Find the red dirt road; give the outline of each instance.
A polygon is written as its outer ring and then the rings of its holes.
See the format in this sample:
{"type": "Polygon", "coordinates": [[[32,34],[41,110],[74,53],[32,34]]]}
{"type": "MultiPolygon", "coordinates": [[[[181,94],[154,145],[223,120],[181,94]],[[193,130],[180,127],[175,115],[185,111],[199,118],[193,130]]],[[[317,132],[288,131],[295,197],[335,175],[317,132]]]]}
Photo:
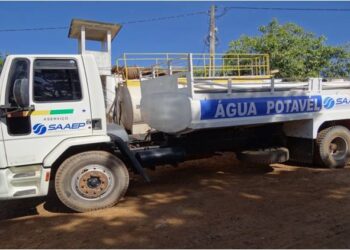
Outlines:
{"type": "Polygon", "coordinates": [[[114,208],[83,214],[73,213],[63,207],[52,194],[47,198],[0,202],[0,240],[2,248],[350,248],[350,168],[334,170],[286,165],[274,165],[270,168],[244,167],[234,159],[233,153],[185,163],[176,168],[164,167],[150,173],[153,183],[147,184],[137,178],[132,180],[125,199],[114,208]]]}

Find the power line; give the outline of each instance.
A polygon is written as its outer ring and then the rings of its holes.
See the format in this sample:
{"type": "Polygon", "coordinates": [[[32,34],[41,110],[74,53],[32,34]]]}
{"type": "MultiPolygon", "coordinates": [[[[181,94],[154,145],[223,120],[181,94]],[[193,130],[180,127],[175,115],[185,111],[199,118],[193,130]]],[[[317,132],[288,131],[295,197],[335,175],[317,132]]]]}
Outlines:
{"type": "Polygon", "coordinates": [[[120,24],[124,25],[127,24],[132,24],[148,22],[162,21],[165,20],[173,19],[187,17],[191,16],[198,15],[208,14],[208,11],[197,11],[199,12],[195,12],[183,14],[170,16],[164,17],[153,18],[149,19],[137,20],[133,21],[121,22],[120,24]]]}
{"type": "MultiPolygon", "coordinates": [[[[208,11],[197,11],[199,12],[194,12],[176,15],[163,17],[159,17],[147,19],[136,20],[123,22],[119,22],[119,24],[124,25],[136,24],[149,22],[153,22],[166,20],[173,19],[188,17],[198,15],[208,14],[208,11]]],[[[66,26],[62,26],[58,27],[49,27],[29,28],[9,29],[0,29],[0,32],[11,32],[30,31],[35,31],[54,30],[60,30],[67,29],[70,27],[66,26]]]]}
{"type": "MultiPolygon", "coordinates": [[[[228,7],[224,7],[222,13],[216,17],[219,18],[226,14],[228,10],[236,9],[237,10],[260,10],[264,11],[268,10],[277,11],[311,11],[315,12],[319,11],[332,12],[350,12],[350,8],[296,8],[274,7],[258,7],[236,6],[230,6],[228,7]]],[[[145,19],[120,22],[120,24],[125,25],[136,24],[150,22],[162,21],[166,20],[173,19],[188,17],[198,15],[209,15],[208,11],[199,11],[195,12],[170,16],[145,19]]],[[[68,29],[68,26],[60,26],[58,27],[47,27],[29,28],[7,29],[0,29],[0,32],[13,32],[30,31],[59,30],[68,29]]]]}
{"type": "Polygon", "coordinates": [[[268,10],[287,11],[318,11],[337,12],[349,12],[350,10],[349,8],[293,8],[275,7],[252,7],[236,6],[232,6],[230,7],[225,7],[223,8],[227,10],[231,9],[250,10],[268,10]]]}
{"type": "Polygon", "coordinates": [[[62,27],[47,27],[31,28],[14,29],[0,29],[0,32],[9,32],[26,31],[37,31],[50,30],[54,30],[67,29],[70,27],[64,26],[62,27]]]}

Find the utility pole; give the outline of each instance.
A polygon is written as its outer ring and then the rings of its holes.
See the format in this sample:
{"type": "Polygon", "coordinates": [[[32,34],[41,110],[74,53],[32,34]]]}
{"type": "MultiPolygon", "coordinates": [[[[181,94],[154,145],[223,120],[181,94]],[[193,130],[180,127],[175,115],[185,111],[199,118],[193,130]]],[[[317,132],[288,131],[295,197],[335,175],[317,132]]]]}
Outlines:
{"type": "Polygon", "coordinates": [[[215,50],[216,36],[215,38],[216,33],[215,20],[215,16],[216,6],[214,5],[211,6],[210,15],[210,32],[209,36],[210,40],[210,62],[209,76],[215,76],[215,50]]]}

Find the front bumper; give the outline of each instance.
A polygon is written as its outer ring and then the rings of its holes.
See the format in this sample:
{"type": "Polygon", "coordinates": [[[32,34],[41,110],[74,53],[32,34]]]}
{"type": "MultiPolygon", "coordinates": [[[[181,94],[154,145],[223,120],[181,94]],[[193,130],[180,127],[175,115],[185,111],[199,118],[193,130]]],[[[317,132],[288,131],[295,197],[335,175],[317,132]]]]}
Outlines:
{"type": "Polygon", "coordinates": [[[30,197],[43,196],[47,195],[48,191],[50,176],[50,169],[46,169],[39,165],[33,165],[29,166],[10,167],[5,169],[0,169],[0,200],[11,199],[16,199],[30,197]]]}

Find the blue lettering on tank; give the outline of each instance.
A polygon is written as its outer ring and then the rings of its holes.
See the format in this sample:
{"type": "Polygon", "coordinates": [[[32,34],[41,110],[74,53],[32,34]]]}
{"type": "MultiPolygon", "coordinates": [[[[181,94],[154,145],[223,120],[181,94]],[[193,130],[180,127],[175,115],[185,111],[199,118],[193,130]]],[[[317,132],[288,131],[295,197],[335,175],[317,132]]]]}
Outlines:
{"type": "Polygon", "coordinates": [[[203,100],[200,101],[201,109],[201,120],[218,119],[232,118],[249,117],[284,114],[293,114],[302,113],[317,112],[322,109],[322,97],[317,95],[318,96],[300,96],[278,97],[243,98],[231,99],[225,99],[203,100]]]}

